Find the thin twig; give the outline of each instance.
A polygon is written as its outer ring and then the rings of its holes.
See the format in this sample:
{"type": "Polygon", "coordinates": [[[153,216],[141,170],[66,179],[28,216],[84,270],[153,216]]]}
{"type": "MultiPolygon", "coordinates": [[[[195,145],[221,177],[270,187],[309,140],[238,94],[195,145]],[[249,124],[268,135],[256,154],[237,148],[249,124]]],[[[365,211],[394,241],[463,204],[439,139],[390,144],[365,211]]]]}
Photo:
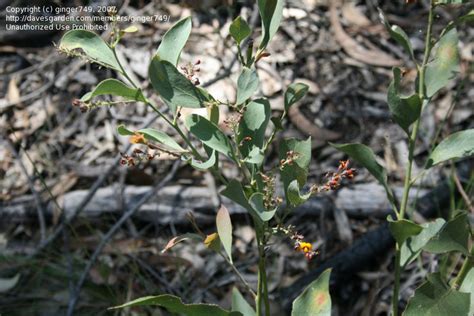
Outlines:
{"type": "MultiPolygon", "coordinates": [[[[45,212],[41,198],[39,194],[34,187],[34,183],[35,177],[29,175],[27,170],[20,156],[11,140],[7,137],[5,137],[7,144],[15,158],[17,159],[20,167],[27,179],[30,190],[32,192],[36,205],[39,225],[40,227],[40,242],[44,241],[46,237],[46,233],[45,212]]],[[[30,162],[34,165],[34,171],[36,168],[33,161],[30,162]]]]}
{"type": "MultiPolygon", "coordinates": [[[[43,241],[35,250],[31,255],[31,257],[37,256],[40,253],[51,243],[58,238],[64,229],[74,221],[77,217],[85,208],[92,199],[102,185],[105,181],[116,169],[120,161],[121,157],[117,157],[101,176],[94,183],[88,193],[68,218],[64,218],[52,234],[43,241]]],[[[154,117],[147,121],[142,128],[144,128],[152,124],[158,117],[154,117]]],[[[128,152],[131,147],[131,144],[129,144],[124,151],[128,152]]],[[[66,213],[62,212],[63,216],[66,213]]]]}
{"type": "Polygon", "coordinates": [[[70,297],[67,314],[68,316],[72,316],[80,295],[81,289],[92,267],[95,263],[105,246],[111,238],[126,221],[140,209],[140,207],[144,204],[162,188],[173,179],[182,161],[176,160],[173,165],[170,172],[159,182],[143,196],[140,200],[124,213],[120,219],[114,224],[104,236],[92,255],[81,275],[74,291],[74,295],[70,297]]]}
{"type": "Polygon", "coordinates": [[[455,169],[454,168],[453,177],[454,181],[457,188],[462,198],[466,204],[466,205],[471,213],[474,214],[474,207],[471,200],[468,195],[465,191],[455,169]]]}

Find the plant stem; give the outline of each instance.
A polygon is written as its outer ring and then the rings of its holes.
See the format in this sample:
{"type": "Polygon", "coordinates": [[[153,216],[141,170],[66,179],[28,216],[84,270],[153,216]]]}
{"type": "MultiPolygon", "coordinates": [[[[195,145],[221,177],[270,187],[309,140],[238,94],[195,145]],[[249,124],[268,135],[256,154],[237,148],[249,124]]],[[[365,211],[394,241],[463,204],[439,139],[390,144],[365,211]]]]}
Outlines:
{"type": "Polygon", "coordinates": [[[466,257],[460,270],[453,284],[452,283],[452,288],[456,290],[460,290],[459,289],[468,273],[474,266],[474,244],[471,248],[470,254],[466,257]]]}
{"type": "Polygon", "coordinates": [[[259,255],[258,270],[258,276],[257,291],[257,295],[255,300],[256,304],[256,316],[262,316],[261,306],[262,306],[261,302],[262,296],[262,271],[261,267],[262,259],[260,251],[260,239],[258,231],[256,231],[257,245],[259,255]]]}
{"type": "Polygon", "coordinates": [[[265,315],[270,316],[270,308],[268,294],[268,289],[266,273],[265,247],[265,242],[263,236],[263,230],[261,231],[257,228],[256,232],[257,240],[257,245],[259,257],[258,270],[258,285],[256,303],[256,316],[263,316],[262,309],[262,298],[265,308],[265,315]]]}
{"type": "Polygon", "coordinates": [[[115,45],[112,47],[112,51],[117,62],[120,68],[121,73],[132,85],[135,89],[139,89],[137,85],[129,76],[127,73],[119,60],[118,55],[117,56],[115,45]]]}
{"type": "Polygon", "coordinates": [[[398,316],[398,302],[400,283],[401,269],[400,265],[401,255],[400,246],[397,242],[396,244],[395,265],[395,279],[392,300],[392,312],[393,316],[398,316]]]}
{"type": "MultiPolygon", "coordinates": [[[[266,261],[265,254],[263,254],[263,259],[262,257],[263,264],[262,262],[263,271],[262,275],[263,291],[263,296],[265,308],[265,314],[266,316],[270,316],[270,307],[268,293],[268,288],[266,270],[266,261]]],[[[263,251],[264,253],[264,245],[262,245],[263,251]]]]}
{"type": "MultiPolygon", "coordinates": [[[[420,116],[416,121],[409,139],[408,166],[407,166],[404,183],[404,187],[400,209],[399,213],[396,215],[399,220],[404,219],[407,208],[409,193],[412,183],[411,179],[415,146],[418,132],[421,120],[420,116]]],[[[425,70],[430,54],[432,45],[431,40],[432,27],[433,23],[434,0],[430,0],[430,4],[427,31],[425,41],[425,48],[423,60],[421,67],[419,69],[419,79],[418,94],[423,103],[422,110],[425,105],[425,101],[428,102],[425,91],[425,70]]],[[[398,316],[398,302],[400,285],[401,269],[400,265],[401,255],[401,245],[396,244],[395,267],[395,276],[392,303],[392,312],[393,316],[398,316]]]]}

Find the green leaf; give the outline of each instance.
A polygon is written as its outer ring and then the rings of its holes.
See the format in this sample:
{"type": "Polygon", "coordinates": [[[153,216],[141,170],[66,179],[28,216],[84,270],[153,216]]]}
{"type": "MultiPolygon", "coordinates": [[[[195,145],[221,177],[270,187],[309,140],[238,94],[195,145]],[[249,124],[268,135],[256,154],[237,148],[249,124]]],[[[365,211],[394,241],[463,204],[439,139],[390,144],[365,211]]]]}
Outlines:
{"type": "Polygon", "coordinates": [[[303,83],[294,83],[289,85],[285,93],[284,98],[284,103],[285,111],[288,112],[289,108],[305,96],[309,89],[309,86],[303,83]]]}
{"type": "Polygon", "coordinates": [[[439,218],[432,222],[419,225],[424,229],[420,233],[414,236],[408,238],[403,244],[401,248],[401,255],[400,266],[404,266],[414,260],[418,255],[424,246],[441,230],[445,223],[445,220],[439,218]]]}
{"type": "Polygon", "coordinates": [[[84,30],[70,30],[64,34],[60,42],[59,49],[64,50],[71,51],[79,48],[93,61],[106,67],[111,68],[123,74],[119,63],[112,50],[108,44],[98,35],[92,32],[84,30]]]}
{"type": "Polygon", "coordinates": [[[280,117],[272,117],[271,120],[274,125],[276,131],[281,131],[283,130],[283,126],[282,121],[280,117]]]}
{"type": "Polygon", "coordinates": [[[385,189],[388,199],[393,202],[394,200],[393,195],[388,185],[387,180],[387,175],[386,171],[376,160],[374,152],[368,146],[361,144],[356,143],[350,144],[336,144],[330,143],[331,146],[345,153],[349,156],[354,160],[366,168],[379,182],[385,189]]]}
{"type": "Polygon", "coordinates": [[[214,166],[217,160],[217,156],[216,151],[212,150],[211,154],[209,157],[209,159],[203,162],[200,162],[196,160],[193,158],[189,162],[191,166],[199,170],[206,170],[214,166]]]}
{"type": "Polygon", "coordinates": [[[109,308],[110,309],[116,309],[137,306],[159,306],[164,308],[171,313],[182,314],[188,316],[207,316],[211,315],[216,316],[238,316],[242,314],[238,312],[230,312],[223,309],[217,305],[211,304],[204,304],[200,303],[194,304],[184,304],[180,298],[169,294],[162,294],[164,295],[142,297],[129,302],[122,305],[109,308]]]}
{"type": "Polygon", "coordinates": [[[135,132],[127,128],[123,125],[119,125],[117,128],[118,133],[123,136],[130,136],[136,133],[142,133],[147,140],[154,141],[164,145],[170,149],[174,151],[181,152],[185,152],[188,150],[183,149],[173,138],[163,132],[150,128],[141,129],[135,132]]]}
{"type": "Polygon", "coordinates": [[[265,208],[263,204],[263,198],[262,193],[254,193],[248,198],[240,182],[236,180],[231,180],[227,185],[225,189],[220,194],[226,197],[245,208],[252,216],[255,219],[259,221],[269,221],[274,215],[277,209],[268,211],[265,208]]]}
{"type": "Polygon", "coordinates": [[[471,268],[469,271],[460,287],[459,291],[462,292],[466,293],[470,293],[470,304],[469,315],[474,315],[474,268],[471,268]]]}
{"type": "Polygon", "coordinates": [[[277,31],[281,22],[284,0],[258,0],[258,7],[262,22],[263,38],[258,48],[263,51],[277,31]]]}
{"type": "Polygon", "coordinates": [[[16,275],[10,278],[0,278],[0,293],[7,293],[14,288],[17,284],[20,278],[20,274],[18,272],[16,275]]]}
{"type": "Polygon", "coordinates": [[[260,148],[253,146],[244,160],[244,162],[248,163],[255,164],[259,165],[263,163],[264,159],[264,154],[262,150],[260,148]]]}
{"type": "Polygon", "coordinates": [[[264,196],[261,192],[256,192],[251,195],[249,199],[249,202],[256,215],[264,222],[266,222],[272,219],[276,212],[277,208],[276,208],[272,210],[267,210],[264,205],[264,196]]]}
{"type": "Polygon", "coordinates": [[[248,99],[255,93],[258,88],[259,84],[259,79],[255,70],[244,67],[238,79],[237,86],[237,96],[236,105],[239,105],[243,103],[248,99]]]}
{"type": "MultiPolygon", "coordinates": [[[[227,185],[224,190],[221,191],[221,195],[225,196],[226,197],[240,205],[246,209],[250,212],[254,211],[247,198],[241,183],[233,178],[227,185]]],[[[255,215],[257,214],[252,214],[255,215]]]]}
{"type": "Polygon", "coordinates": [[[305,194],[301,194],[300,188],[297,180],[293,180],[289,185],[287,189],[287,198],[291,205],[295,206],[295,207],[300,205],[306,202],[311,196],[311,192],[309,192],[305,194]]]}
{"type": "Polygon", "coordinates": [[[440,273],[436,273],[428,276],[428,280],[415,290],[415,294],[409,301],[406,309],[403,314],[403,316],[441,316],[452,315],[461,316],[463,315],[468,316],[469,314],[470,295],[451,289],[442,279],[440,273]]]}
{"type": "Polygon", "coordinates": [[[309,165],[311,160],[311,138],[306,139],[308,140],[302,141],[294,139],[286,139],[281,142],[279,150],[279,160],[286,160],[288,152],[292,151],[296,154],[296,158],[292,164],[285,164],[280,171],[286,197],[288,201],[292,196],[290,198],[288,190],[290,183],[296,180],[299,187],[303,187],[306,183],[309,165]]]}
{"type": "Polygon", "coordinates": [[[226,135],[214,124],[205,118],[197,114],[193,114],[186,117],[185,122],[186,126],[192,134],[196,136],[202,143],[211,148],[226,155],[231,158],[233,157],[231,145],[226,135]]]}
{"type": "Polygon", "coordinates": [[[239,125],[239,132],[237,138],[237,142],[240,146],[240,150],[244,158],[248,157],[251,150],[255,147],[262,149],[264,148],[265,131],[269,122],[271,114],[271,109],[268,100],[264,99],[258,99],[249,103],[247,106],[239,125]]]}
{"type": "Polygon", "coordinates": [[[434,60],[427,64],[425,72],[425,82],[426,94],[428,98],[432,97],[435,93],[448,84],[450,80],[456,77],[456,76],[459,71],[459,64],[458,37],[456,29],[454,28],[444,34],[440,39],[434,49],[434,60]]]}
{"type": "Polygon", "coordinates": [[[238,45],[246,38],[251,34],[251,30],[249,26],[246,21],[242,17],[238,16],[231,24],[229,30],[229,31],[231,35],[237,43],[238,45]]]}
{"type": "Polygon", "coordinates": [[[422,103],[420,99],[418,94],[413,94],[412,96],[406,97],[402,96],[399,88],[401,76],[401,70],[396,67],[393,70],[394,78],[388,88],[387,99],[388,104],[393,118],[396,123],[408,134],[410,125],[414,123],[420,116],[422,107],[422,103]]]}
{"type": "Polygon", "coordinates": [[[454,28],[464,23],[470,23],[474,22],[474,9],[473,9],[466,14],[460,17],[459,17],[452,21],[448,23],[448,24],[443,30],[440,35],[441,36],[442,36],[449,31],[454,28]]]}
{"type": "Polygon", "coordinates": [[[430,239],[428,243],[423,248],[423,250],[433,253],[444,253],[452,251],[459,251],[465,254],[468,254],[468,245],[470,232],[468,219],[466,213],[460,213],[452,219],[448,221],[436,235],[430,239]]]}
{"type": "Polygon", "coordinates": [[[300,294],[293,302],[292,316],[331,316],[331,298],[329,292],[329,284],[331,269],[327,269],[300,294]]]}
{"type": "Polygon", "coordinates": [[[93,91],[86,93],[80,100],[83,102],[88,102],[94,97],[101,95],[111,95],[123,97],[127,100],[131,100],[144,102],[146,101],[141,91],[141,90],[130,87],[124,83],[116,79],[106,79],[98,84],[93,91]]]}
{"type": "Polygon", "coordinates": [[[187,17],[177,22],[165,33],[159,46],[155,54],[158,55],[160,60],[168,61],[170,63],[175,66],[177,65],[180,55],[189,37],[192,28],[192,24],[191,17],[187,17]]]}
{"type": "Polygon", "coordinates": [[[391,37],[400,45],[402,46],[409,55],[412,60],[416,62],[416,61],[409,37],[407,35],[404,30],[397,25],[390,25],[390,24],[386,18],[382,10],[379,7],[379,15],[383,24],[384,24],[391,37]]]}
{"type": "Polygon", "coordinates": [[[232,259],[232,225],[229,212],[225,206],[221,205],[216,217],[216,222],[217,230],[219,237],[231,263],[233,262],[232,259]]]}
{"type": "Polygon", "coordinates": [[[429,156],[426,168],[430,168],[435,165],[452,159],[468,157],[474,155],[474,129],[465,130],[451,134],[443,140],[437,145],[429,156]]]}
{"type": "Polygon", "coordinates": [[[390,216],[386,218],[389,224],[389,228],[392,234],[399,245],[402,245],[408,238],[418,234],[423,230],[423,227],[409,220],[405,219],[393,221],[390,216]]]}
{"type": "Polygon", "coordinates": [[[238,287],[234,287],[232,291],[232,311],[236,311],[240,312],[244,316],[254,316],[257,314],[256,313],[249,303],[248,303],[237,288],[238,287]]]}
{"type": "Polygon", "coordinates": [[[169,62],[164,60],[160,60],[158,56],[155,56],[149,66],[149,76],[154,89],[171,108],[175,113],[177,107],[196,108],[204,107],[204,102],[210,101],[194,84],[178,71],[174,65],[169,62]]]}

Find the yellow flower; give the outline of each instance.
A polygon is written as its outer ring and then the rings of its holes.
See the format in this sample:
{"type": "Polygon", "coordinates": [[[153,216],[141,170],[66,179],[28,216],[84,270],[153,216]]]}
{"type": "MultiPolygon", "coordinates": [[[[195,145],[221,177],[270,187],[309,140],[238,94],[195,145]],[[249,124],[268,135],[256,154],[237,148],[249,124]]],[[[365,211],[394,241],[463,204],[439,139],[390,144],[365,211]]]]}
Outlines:
{"type": "Polygon", "coordinates": [[[146,144],[146,140],[143,134],[137,132],[132,136],[130,138],[130,143],[135,144],[146,144]]]}
{"type": "Polygon", "coordinates": [[[304,252],[302,253],[307,253],[312,252],[312,244],[307,242],[300,242],[299,241],[297,250],[304,252]]]}

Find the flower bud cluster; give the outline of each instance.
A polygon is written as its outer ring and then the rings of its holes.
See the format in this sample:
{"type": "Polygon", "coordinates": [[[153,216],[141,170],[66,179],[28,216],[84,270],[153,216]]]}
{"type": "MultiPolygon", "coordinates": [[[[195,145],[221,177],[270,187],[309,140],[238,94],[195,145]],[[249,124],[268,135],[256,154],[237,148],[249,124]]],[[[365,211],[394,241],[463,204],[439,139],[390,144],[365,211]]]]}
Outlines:
{"type": "Polygon", "coordinates": [[[154,159],[157,154],[156,152],[153,152],[149,150],[146,152],[138,148],[135,148],[132,153],[131,155],[123,154],[125,153],[120,153],[122,158],[121,157],[120,164],[124,166],[135,166],[136,164],[146,160],[150,160],[154,159]]]}
{"type": "Polygon", "coordinates": [[[264,185],[263,190],[264,196],[263,201],[265,208],[265,209],[269,210],[273,209],[279,205],[283,202],[283,200],[280,196],[274,197],[275,191],[275,177],[272,175],[268,176],[261,173],[261,178],[264,185]]]}
{"type": "Polygon", "coordinates": [[[328,179],[325,184],[319,186],[314,184],[310,189],[312,194],[318,193],[326,191],[336,190],[340,186],[343,179],[353,179],[356,174],[356,170],[348,167],[349,165],[349,160],[339,161],[339,166],[336,172],[330,172],[326,174],[326,178],[328,179]]]}
{"type": "Polygon", "coordinates": [[[296,152],[292,150],[291,150],[286,153],[286,158],[280,160],[280,170],[282,169],[287,165],[288,165],[292,166],[296,159],[298,159],[300,155],[296,152]]]}
{"type": "Polygon", "coordinates": [[[194,63],[189,63],[185,66],[180,67],[187,79],[191,81],[197,87],[200,83],[199,79],[196,74],[200,72],[200,68],[198,66],[201,62],[202,61],[198,60],[193,64],[194,63]]]}

